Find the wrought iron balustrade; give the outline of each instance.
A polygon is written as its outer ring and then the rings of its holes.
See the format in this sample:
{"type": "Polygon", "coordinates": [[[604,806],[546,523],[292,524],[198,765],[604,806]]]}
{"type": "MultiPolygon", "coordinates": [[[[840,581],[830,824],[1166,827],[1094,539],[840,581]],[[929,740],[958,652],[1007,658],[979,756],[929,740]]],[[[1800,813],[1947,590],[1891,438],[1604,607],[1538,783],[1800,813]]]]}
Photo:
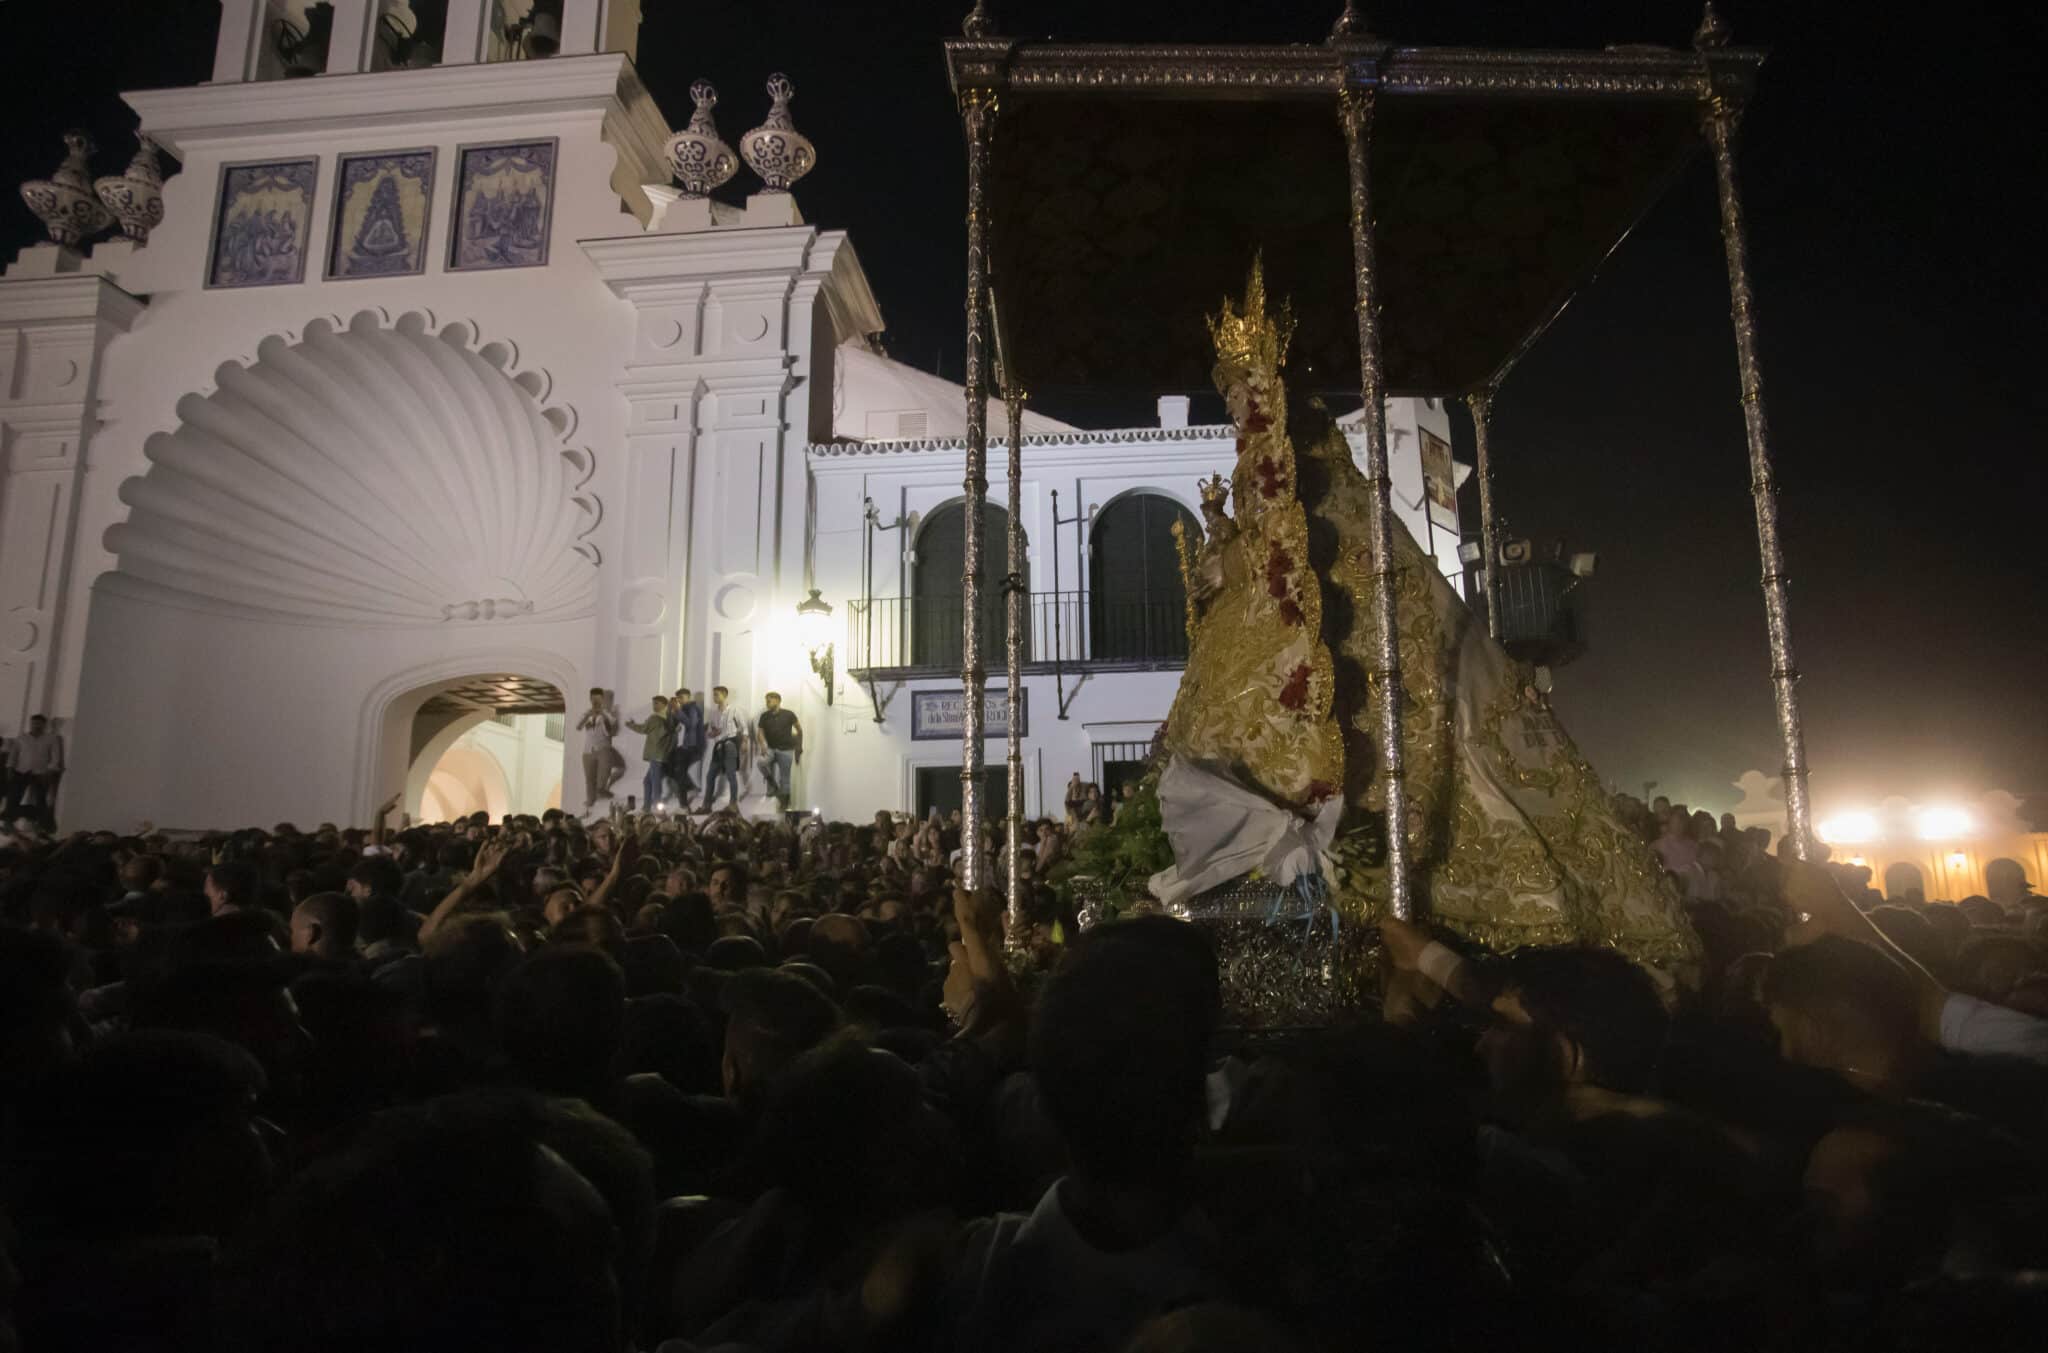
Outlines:
{"type": "MultiPolygon", "coordinates": [[[[1178,595],[1101,598],[1077,591],[1031,593],[1027,598],[1022,661],[1032,670],[1051,670],[1057,666],[1081,670],[1157,670],[1184,667],[1188,649],[1184,601],[1178,595]]],[[[961,663],[963,604],[958,596],[873,598],[849,603],[846,670],[859,676],[958,673],[961,663]]],[[[981,606],[984,663],[991,673],[1001,669],[1004,650],[1004,599],[996,594],[981,606]]]]}

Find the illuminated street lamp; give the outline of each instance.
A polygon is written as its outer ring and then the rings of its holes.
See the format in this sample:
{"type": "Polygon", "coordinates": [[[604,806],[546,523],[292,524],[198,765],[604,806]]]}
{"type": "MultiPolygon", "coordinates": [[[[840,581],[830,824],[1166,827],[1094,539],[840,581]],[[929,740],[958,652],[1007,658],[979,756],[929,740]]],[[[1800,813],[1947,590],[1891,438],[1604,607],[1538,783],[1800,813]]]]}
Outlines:
{"type": "Polygon", "coordinates": [[[800,641],[806,651],[811,668],[823,684],[828,708],[833,700],[835,648],[831,636],[832,605],[822,599],[819,588],[811,588],[808,597],[796,605],[800,641]]]}

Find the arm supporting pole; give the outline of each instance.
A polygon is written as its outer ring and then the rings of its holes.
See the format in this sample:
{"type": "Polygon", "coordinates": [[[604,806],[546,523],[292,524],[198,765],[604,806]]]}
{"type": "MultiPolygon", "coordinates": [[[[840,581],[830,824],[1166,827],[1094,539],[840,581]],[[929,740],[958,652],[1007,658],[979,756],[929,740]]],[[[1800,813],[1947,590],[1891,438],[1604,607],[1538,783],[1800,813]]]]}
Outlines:
{"type": "Polygon", "coordinates": [[[1388,913],[1405,922],[1414,915],[1406,825],[1406,803],[1401,722],[1403,700],[1398,647],[1394,534],[1387,455],[1370,157],[1370,139],[1376,90],[1367,87],[1346,89],[1340,96],[1340,114],[1347,148],[1357,316],[1365,426],[1366,474],[1370,498],[1369,545],[1373,559],[1371,598],[1376,624],[1371,676],[1378,701],[1376,730],[1387,832],[1388,913]]]}
{"type": "Polygon", "coordinates": [[[1796,689],[1798,676],[1789,630],[1788,597],[1777,511],[1777,492],[1769,447],[1762,374],[1755,343],[1755,306],[1748,274],[1745,218],[1735,163],[1736,132],[1741,110],[1735,102],[1717,93],[1708,99],[1701,122],[1713,159],[1728,277],[1757,535],[1775,711],[1782,750],[1782,777],[1791,850],[1800,859],[1811,858],[1813,840],[1802,724],[1796,689]]]}
{"type": "Polygon", "coordinates": [[[979,616],[983,558],[983,528],[986,485],[988,301],[986,180],[997,102],[991,91],[971,89],[961,92],[959,103],[967,139],[968,160],[966,333],[965,338],[966,461],[963,488],[965,503],[962,592],[963,759],[962,766],[961,886],[971,892],[985,886],[981,833],[984,712],[982,706],[984,679],[979,616]]]}

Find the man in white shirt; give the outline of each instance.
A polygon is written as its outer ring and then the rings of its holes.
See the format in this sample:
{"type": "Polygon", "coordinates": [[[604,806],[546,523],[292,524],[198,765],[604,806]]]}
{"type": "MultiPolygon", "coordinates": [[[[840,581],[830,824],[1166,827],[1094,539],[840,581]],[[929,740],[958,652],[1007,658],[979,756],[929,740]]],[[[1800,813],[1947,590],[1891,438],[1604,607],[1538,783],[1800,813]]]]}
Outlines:
{"type": "Polygon", "coordinates": [[[743,715],[729,703],[729,689],[721,685],[712,689],[713,704],[704,717],[704,736],[708,749],[704,813],[715,811],[721,777],[729,784],[729,802],[736,810],[741,796],[739,778],[741,751],[747,739],[749,724],[743,715]]]}
{"type": "Polygon", "coordinates": [[[61,735],[49,730],[46,716],[37,715],[30,718],[28,731],[17,737],[8,748],[8,807],[5,814],[10,821],[18,813],[29,816],[47,829],[55,829],[54,798],[57,784],[64,768],[64,747],[61,735]]]}
{"type": "Polygon", "coordinates": [[[589,708],[582,715],[576,727],[584,732],[582,759],[586,790],[585,811],[589,811],[599,800],[611,798],[609,787],[613,756],[612,740],[618,730],[619,719],[603,688],[591,688],[589,708]]]}

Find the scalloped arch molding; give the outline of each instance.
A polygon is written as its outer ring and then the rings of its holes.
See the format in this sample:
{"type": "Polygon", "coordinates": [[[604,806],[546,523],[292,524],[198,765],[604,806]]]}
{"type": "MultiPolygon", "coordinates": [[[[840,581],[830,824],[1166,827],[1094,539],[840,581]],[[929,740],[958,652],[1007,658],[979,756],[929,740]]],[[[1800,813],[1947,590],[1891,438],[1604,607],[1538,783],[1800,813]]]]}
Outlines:
{"type": "Polygon", "coordinates": [[[263,340],[252,365],[223,364],[211,394],[188,394],[176,405],[181,425],[144,443],[149,471],[124,483],[119,493],[131,512],[105,536],[119,574],[232,613],[302,622],[437,625],[572,618],[593,611],[599,553],[591,540],[603,507],[588,487],[595,466],[590,451],[565,444],[575,422],[569,409],[542,405],[551,385],[544,371],[519,371],[507,343],[484,343],[463,323],[434,329],[431,315],[413,310],[387,325],[383,314],[365,311],[346,324],[316,319],[296,343],[276,334],[263,340]]]}

